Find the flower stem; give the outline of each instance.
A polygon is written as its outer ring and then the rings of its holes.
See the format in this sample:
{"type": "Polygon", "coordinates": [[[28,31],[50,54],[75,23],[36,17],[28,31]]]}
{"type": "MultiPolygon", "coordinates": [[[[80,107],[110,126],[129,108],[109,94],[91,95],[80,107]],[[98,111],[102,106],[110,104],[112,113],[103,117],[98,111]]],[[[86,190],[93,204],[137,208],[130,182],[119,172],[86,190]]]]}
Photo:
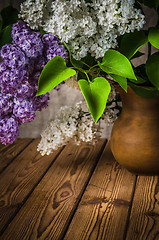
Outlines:
{"type": "Polygon", "coordinates": [[[89,83],[91,83],[89,76],[88,75],[86,71],[85,74],[89,83]]]}
{"type": "Polygon", "coordinates": [[[99,65],[97,64],[93,66],[88,70],[90,70],[98,66],[99,68],[99,65]]]}

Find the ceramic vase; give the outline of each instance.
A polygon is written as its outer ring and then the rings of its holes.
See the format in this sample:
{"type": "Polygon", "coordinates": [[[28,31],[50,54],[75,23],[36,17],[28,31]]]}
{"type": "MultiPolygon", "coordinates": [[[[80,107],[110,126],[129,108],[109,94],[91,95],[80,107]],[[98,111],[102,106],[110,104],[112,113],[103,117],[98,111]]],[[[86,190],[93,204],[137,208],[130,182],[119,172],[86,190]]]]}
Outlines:
{"type": "Polygon", "coordinates": [[[126,94],[119,86],[118,90],[121,96],[122,102],[122,112],[121,114],[114,124],[112,131],[111,138],[111,149],[114,156],[117,162],[122,165],[130,171],[137,174],[148,175],[159,175],[159,97],[153,98],[143,98],[135,94],[135,93],[129,86],[126,94]]]}

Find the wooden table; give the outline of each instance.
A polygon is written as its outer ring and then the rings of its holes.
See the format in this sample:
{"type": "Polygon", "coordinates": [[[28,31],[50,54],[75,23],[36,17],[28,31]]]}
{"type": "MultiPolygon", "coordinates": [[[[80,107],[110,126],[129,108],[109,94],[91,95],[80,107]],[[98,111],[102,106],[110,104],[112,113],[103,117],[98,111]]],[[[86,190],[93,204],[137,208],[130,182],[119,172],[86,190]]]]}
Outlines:
{"type": "Polygon", "coordinates": [[[77,146],[70,144],[56,151],[50,155],[42,157],[36,150],[39,140],[25,139],[19,139],[14,144],[6,146],[0,145],[0,239],[21,240],[26,239],[33,240],[38,239],[42,240],[44,239],[85,240],[89,239],[108,240],[142,240],[159,239],[159,184],[158,177],[143,177],[136,176],[130,173],[115,162],[111,153],[109,144],[104,138],[95,145],[82,144],[81,146],[77,146]]]}

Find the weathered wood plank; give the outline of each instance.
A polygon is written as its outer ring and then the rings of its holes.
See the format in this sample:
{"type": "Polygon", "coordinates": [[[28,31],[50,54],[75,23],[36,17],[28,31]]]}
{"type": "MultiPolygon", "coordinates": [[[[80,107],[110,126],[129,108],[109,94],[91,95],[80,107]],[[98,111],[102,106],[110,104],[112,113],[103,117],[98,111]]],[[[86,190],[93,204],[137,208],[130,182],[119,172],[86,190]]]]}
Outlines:
{"type": "Polygon", "coordinates": [[[140,176],[139,178],[138,176],[135,192],[134,197],[130,219],[129,226],[127,234],[127,240],[155,240],[159,239],[159,180],[157,176],[155,177],[148,177],[140,176]]]}
{"type": "Polygon", "coordinates": [[[2,236],[2,240],[9,239],[15,240],[30,239],[34,240],[39,239],[46,239],[50,240],[63,239],[63,235],[67,228],[81,196],[86,186],[100,156],[105,144],[105,140],[101,140],[95,146],[84,144],[77,146],[70,144],[65,148],[57,159],[39,184],[35,189],[29,198],[8,227],[2,236]]]}
{"type": "Polygon", "coordinates": [[[28,195],[32,192],[34,188],[39,182],[43,176],[54,160],[61,150],[60,149],[49,156],[42,157],[37,151],[37,145],[40,140],[35,140],[16,158],[14,160],[0,175],[0,233],[5,229],[8,224],[15,215],[18,210],[23,204],[28,195]]]}
{"type": "Polygon", "coordinates": [[[0,172],[2,172],[4,168],[9,165],[9,164],[20,152],[24,150],[27,145],[29,145],[30,142],[31,144],[32,139],[17,139],[13,144],[9,145],[9,144],[5,146],[5,145],[0,144],[0,172]]]}
{"type": "Polygon", "coordinates": [[[123,169],[115,162],[110,150],[110,146],[108,143],[90,181],[83,196],[76,212],[66,234],[64,238],[66,240],[85,240],[89,239],[93,240],[123,240],[126,225],[134,187],[136,178],[136,176],[123,169]]]}

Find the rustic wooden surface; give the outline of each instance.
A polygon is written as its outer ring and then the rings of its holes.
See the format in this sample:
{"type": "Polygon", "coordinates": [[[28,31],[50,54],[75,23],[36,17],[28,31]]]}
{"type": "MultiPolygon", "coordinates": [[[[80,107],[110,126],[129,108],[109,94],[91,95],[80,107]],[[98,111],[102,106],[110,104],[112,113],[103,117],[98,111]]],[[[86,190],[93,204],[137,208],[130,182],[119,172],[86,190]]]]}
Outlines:
{"type": "Polygon", "coordinates": [[[14,144],[6,146],[0,145],[0,240],[21,240],[25,239],[37,240],[50,239],[54,240],[58,239],[71,240],[134,240],[159,240],[159,185],[158,176],[153,177],[137,176],[132,174],[117,164],[111,153],[109,144],[106,139],[102,139],[95,145],[84,144],[77,146],[70,144],[59,149],[50,155],[42,157],[36,150],[39,140],[27,139],[19,139],[14,144]]]}

